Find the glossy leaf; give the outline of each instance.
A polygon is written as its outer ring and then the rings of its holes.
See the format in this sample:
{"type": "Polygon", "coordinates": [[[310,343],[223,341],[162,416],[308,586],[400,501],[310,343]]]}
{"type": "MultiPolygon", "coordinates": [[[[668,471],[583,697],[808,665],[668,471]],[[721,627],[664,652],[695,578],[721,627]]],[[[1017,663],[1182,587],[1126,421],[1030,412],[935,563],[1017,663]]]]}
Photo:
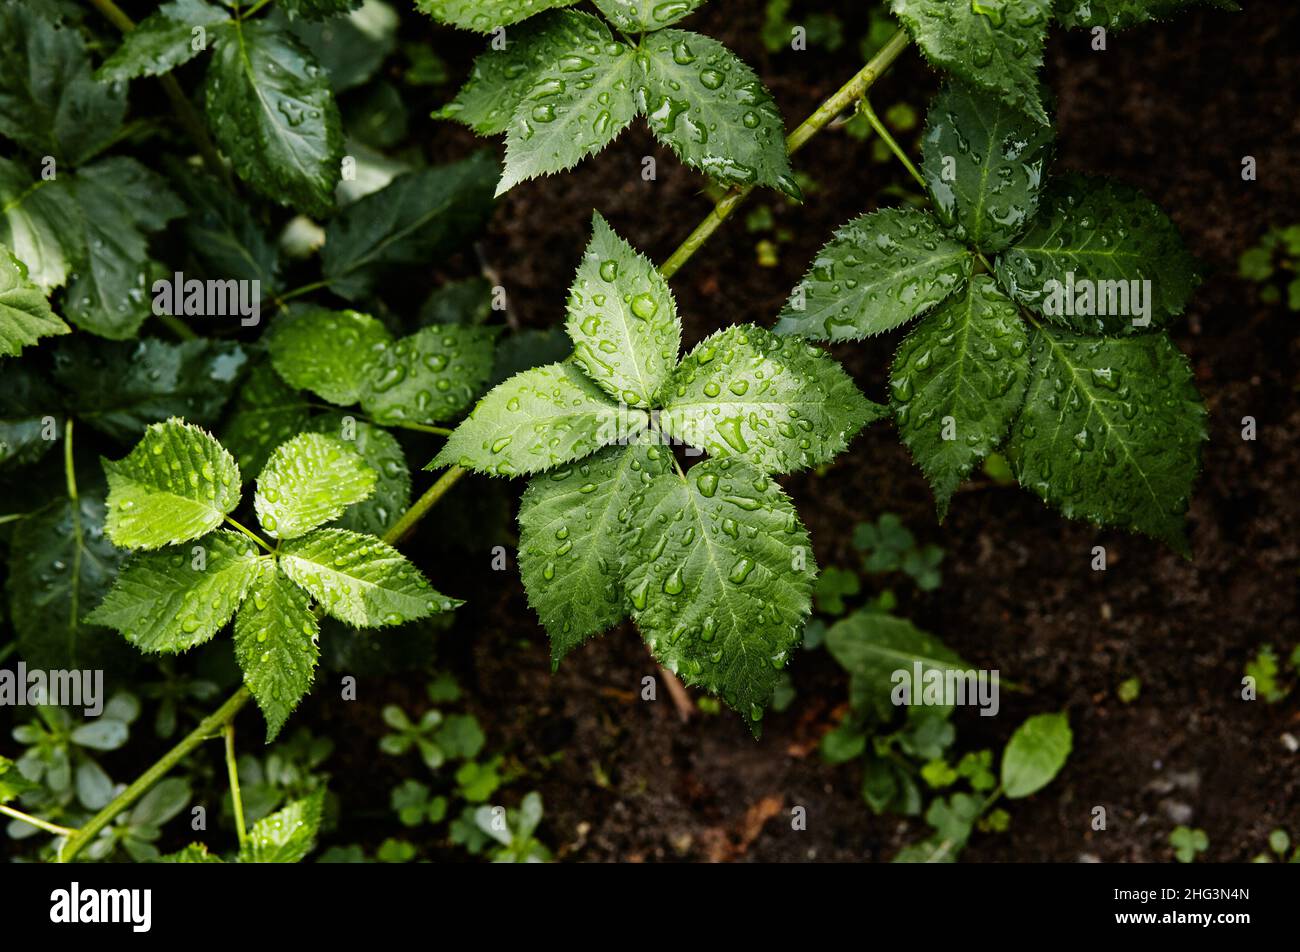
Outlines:
{"type": "Polygon", "coordinates": [[[1070,28],[1100,26],[1109,29],[1120,29],[1155,20],[1169,19],[1187,8],[1206,5],[1225,10],[1235,11],[1240,9],[1238,4],[1229,0],[1058,0],[1056,16],[1063,25],[1070,28]]]}
{"type": "Polygon", "coordinates": [[[361,457],[377,476],[374,492],[366,499],[351,505],[331,526],[381,536],[399,519],[410,505],[411,478],[402,447],[392,435],[380,427],[357,421],[346,422],[343,414],[326,414],[312,421],[312,429],[340,439],[361,457]]]}
{"type": "Polygon", "coordinates": [[[10,253],[8,249],[0,244],[0,357],[18,355],[24,347],[35,345],[42,337],[55,336],[71,333],[71,329],[51,311],[44,292],[29,279],[26,266],[10,253]]]}
{"type": "Polygon", "coordinates": [[[265,298],[278,289],[279,251],[277,245],[269,239],[252,208],[211,177],[197,173],[178,162],[171,166],[171,177],[183,197],[186,211],[182,224],[189,250],[195,255],[208,277],[221,280],[260,281],[260,294],[265,298]]]}
{"type": "Polygon", "coordinates": [[[45,292],[64,285],[77,260],[84,256],[84,248],[77,244],[80,234],[76,226],[80,213],[69,186],[71,175],[63,180],[36,179],[15,161],[0,157],[0,241],[27,267],[29,279],[45,292]]]}
{"type": "Polygon", "coordinates": [[[237,461],[241,471],[247,473],[260,472],[275,447],[307,428],[311,407],[296,391],[287,385],[269,364],[263,363],[255,367],[241,387],[220,439],[237,461]]]}
{"type": "Polygon", "coordinates": [[[257,575],[235,618],[234,639],[236,657],[244,678],[266,720],[268,744],[276,737],[290,714],[310,689],[319,656],[317,641],[319,626],[310,606],[310,597],[281,573],[273,559],[259,562],[257,575]]]}
{"type": "Polygon", "coordinates": [[[171,0],[160,5],[157,10],[139,22],[134,29],[125,34],[121,44],[95,74],[100,81],[119,81],[137,77],[162,75],[197,56],[206,49],[206,29],[203,46],[196,45],[195,28],[206,28],[229,20],[232,16],[226,8],[199,0],[171,0]]]}
{"type": "Polygon", "coordinates": [[[595,5],[614,26],[625,33],[634,34],[650,32],[669,26],[688,16],[704,4],[707,0],[595,0],[595,5]]]}
{"type": "Polygon", "coordinates": [[[321,788],[302,799],[291,801],[286,807],[260,820],[249,830],[247,839],[241,847],[238,860],[244,863],[298,863],[314,848],[321,821],[325,792],[321,788]]]}
{"type": "Polygon", "coordinates": [[[376,422],[384,425],[429,424],[451,419],[461,414],[485,385],[492,371],[495,328],[456,326],[431,326],[374,351],[365,368],[360,397],[361,406],[376,422]]]}
{"type": "Polygon", "coordinates": [[[62,411],[62,396],[47,379],[26,362],[4,367],[3,385],[0,389],[0,472],[8,468],[28,465],[39,460],[54,446],[60,429],[58,416],[62,411]]]}
{"type": "Polygon", "coordinates": [[[572,5],[578,0],[416,0],[416,7],[441,22],[482,33],[490,33],[500,27],[512,25],[550,9],[572,5]]]}
{"type": "Polygon", "coordinates": [[[334,311],[318,307],[303,307],[277,319],[270,327],[265,340],[272,364],[281,377],[293,387],[311,391],[328,402],[343,406],[356,405],[364,391],[368,364],[391,345],[392,337],[382,323],[369,315],[350,310],[334,311]]]}
{"type": "Polygon", "coordinates": [[[1001,763],[1002,793],[1011,800],[1028,796],[1046,786],[1061,770],[1072,749],[1072,735],[1067,716],[1063,713],[1034,715],[1018,728],[1006,746],[1001,763]]]}
{"type": "Polygon", "coordinates": [[[358,454],[341,441],[318,433],[304,433],[293,438],[275,450],[258,478],[254,504],[261,526],[269,536],[281,539],[295,539],[315,528],[339,517],[348,507],[370,497],[378,476],[358,454]]]}
{"type": "Polygon", "coordinates": [[[909,678],[919,662],[922,672],[966,671],[970,666],[934,636],[918,628],[908,620],[881,612],[863,610],[836,622],[827,632],[826,645],[831,654],[850,673],[850,697],[855,709],[873,710],[885,715],[892,709],[891,696],[895,686],[894,673],[900,670],[908,672],[909,678]]]}

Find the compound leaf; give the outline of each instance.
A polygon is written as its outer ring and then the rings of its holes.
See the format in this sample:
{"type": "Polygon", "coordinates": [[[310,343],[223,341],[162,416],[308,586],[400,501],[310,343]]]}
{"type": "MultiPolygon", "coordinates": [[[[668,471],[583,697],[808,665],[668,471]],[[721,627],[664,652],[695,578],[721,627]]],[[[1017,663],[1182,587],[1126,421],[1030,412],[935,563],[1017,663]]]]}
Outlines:
{"type": "Polygon", "coordinates": [[[162,75],[197,56],[206,47],[202,44],[196,48],[194,30],[230,20],[229,11],[201,0],[172,0],[163,4],[124,36],[122,43],[114,54],[108,58],[95,74],[99,81],[120,81],[142,76],[162,75]]]}
{"type": "Polygon", "coordinates": [[[1227,0],[1058,0],[1057,20],[1068,28],[1101,26],[1110,29],[1120,29],[1155,20],[1169,19],[1184,8],[1199,4],[1207,4],[1224,10],[1235,11],[1240,9],[1237,3],[1227,0]]]}
{"type": "Polygon", "coordinates": [[[629,34],[647,33],[669,26],[688,16],[701,6],[707,0],[673,0],[669,3],[662,0],[595,0],[595,5],[601,12],[618,29],[629,34]]]}
{"type": "Polygon", "coordinates": [[[342,414],[326,414],[312,421],[312,428],[318,432],[330,434],[345,441],[346,445],[357,453],[377,475],[374,493],[366,499],[349,507],[332,525],[358,532],[382,536],[408,508],[410,502],[411,480],[404,452],[396,439],[384,429],[364,422],[345,420],[342,414]]]}
{"type": "Polygon", "coordinates": [[[320,789],[301,799],[290,802],[286,807],[259,820],[250,831],[240,850],[238,861],[242,863],[298,863],[314,848],[321,821],[325,790],[320,789]]]}
{"type": "Polygon", "coordinates": [[[331,403],[342,406],[357,404],[363,392],[367,365],[391,343],[392,337],[382,323],[369,315],[350,310],[334,311],[319,307],[302,307],[275,321],[266,335],[266,344],[272,365],[282,378],[293,387],[310,391],[331,403]]]}
{"type": "Polygon", "coordinates": [[[1026,797],[1046,786],[1061,770],[1072,749],[1072,735],[1067,716],[1063,713],[1051,713],[1032,716],[1015,731],[1004,751],[1001,766],[1001,781],[1004,795],[1011,799],[1026,797]]]}
{"type": "Polygon", "coordinates": [[[1053,328],[1041,328],[1031,332],[1032,371],[1024,407],[1012,431],[1007,453],[1020,483],[1069,516],[1140,531],[1164,541],[1183,554],[1188,552],[1183,523],[1191,489],[1199,468],[1200,443],[1206,438],[1203,407],[1185,357],[1163,334],[1123,338],[1089,338],[1053,328]]]}
{"type": "Polygon", "coordinates": [[[926,312],[958,289],[970,276],[974,258],[965,246],[947,237],[933,216],[919,209],[895,208],[862,215],[837,230],[832,240],[818,253],[813,265],[782,312],[775,332],[828,341],[858,340],[884,332],[926,312]]]}
{"type": "Polygon", "coordinates": [[[234,640],[236,657],[247,685],[262,711],[267,724],[267,743],[271,742],[279,732],[290,714],[309,691],[319,657],[317,641],[319,626],[310,606],[310,597],[280,572],[273,560],[259,562],[257,575],[235,617],[234,640]]]}
{"type": "Polygon", "coordinates": [[[217,527],[238,503],[240,495],[240,472],[233,458],[208,432],[175,418],[149,426],[140,442],[123,460],[103,462],[109,485],[107,531],[109,538],[119,547],[151,549],[199,538],[217,527]]]}
{"type": "Polygon", "coordinates": [[[30,280],[26,266],[0,244],[0,357],[18,355],[24,347],[35,344],[43,337],[67,334],[72,330],[51,311],[44,292],[30,280]]]}
{"type": "Polygon", "coordinates": [[[1003,295],[988,275],[977,275],[962,293],[957,294],[921,321],[902,343],[891,368],[892,401],[901,439],[925,473],[933,488],[940,519],[945,517],[951,495],[976,464],[1004,439],[1023,401],[1029,375],[1029,340],[1015,304],[1003,295]]]}
{"type": "Polygon", "coordinates": [[[242,472],[260,472],[274,448],[307,427],[310,415],[310,407],[295,390],[285,384],[277,372],[269,364],[263,363],[255,367],[240,390],[222,433],[222,442],[234,456],[242,472]]]}
{"type": "Polygon", "coordinates": [[[865,424],[886,414],[886,409],[866,399],[843,369],[825,353],[797,338],[783,337],[750,325],[737,325],[711,335],[688,354],[664,388],[660,425],[666,433],[719,457],[740,457],[763,472],[788,472],[830,462],[865,424]]]}
{"type": "Polygon", "coordinates": [[[287,540],[300,537],[318,526],[336,519],[350,506],[370,497],[378,476],[360,456],[341,441],[318,433],[302,433],[275,449],[258,478],[254,504],[262,528],[273,537],[287,540]]]}
{"type": "Polygon", "coordinates": [[[578,0],[416,0],[417,8],[440,22],[482,33],[491,33],[500,27],[509,26],[550,9],[572,5],[578,0]]]}
{"type": "Polygon", "coordinates": [[[384,425],[431,424],[459,416],[484,387],[492,372],[496,328],[440,325],[425,328],[388,346],[376,350],[365,368],[360,400],[362,407],[376,422],[384,425]]]}
{"type": "Polygon", "coordinates": [[[597,213],[593,225],[593,234],[570,290],[566,329],[574,344],[574,359],[611,398],[632,406],[648,407],[676,365],[681,335],[681,324],[670,287],[652,263],[628,244],[597,213]]]}

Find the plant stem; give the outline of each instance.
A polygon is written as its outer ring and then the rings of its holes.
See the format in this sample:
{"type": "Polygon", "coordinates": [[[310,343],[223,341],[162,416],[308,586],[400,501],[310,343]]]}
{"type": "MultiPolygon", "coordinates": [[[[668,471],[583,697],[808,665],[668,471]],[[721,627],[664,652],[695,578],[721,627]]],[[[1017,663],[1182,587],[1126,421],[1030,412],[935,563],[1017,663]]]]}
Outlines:
{"type": "Polygon", "coordinates": [[[224,517],[224,521],[249,538],[269,553],[274,553],[275,550],[255,533],[250,530],[228,515],[224,517]]]}
{"type": "Polygon", "coordinates": [[[76,831],[27,814],[19,810],[0,804],[0,814],[4,814],[56,835],[61,836],[72,836],[76,831]]]}
{"type": "Polygon", "coordinates": [[[419,521],[467,471],[459,466],[452,466],[417,500],[383,537],[383,541],[390,544],[396,544],[402,540],[419,521]]]}
{"type": "MultiPolygon", "coordinates": [[[[787,138],[787,149],[793,155],[842,112],[864,96],[870,88],[893,63],[909,43],[908,35],[901,28],[853,78],[828,99],[787,138]]],[[[694,254],[749,195],[754,186],[745,186],[731,191],[717,203],[712,211],[659,269],[665,278],[671,278],[694,254]]]]}
{"type": "Polygon", "coordinates": [[[174,334],[183,340],[193,340],[198,339],[199,335],[187,324],[179,318],[173,315],[164,313],[160,313],[155,315],[161,323],[165,324],[174,334]]]}
{"type": "Polygon", "coordinates": [[[148,769],[82,827],[72,833],[59,852],[59,862],[70,862],[91,839],[120,813],[134,803],[181,760],[204,741],[220,732],[250,699],[251,695],[247,687],[241,687],[219,708],[205,719],[189,734],[148,769]]]}
{"type": "Polygon", "coordinates": [[[289,301],[313,291],[327,288],[332,282],[328,280],[321,280],[312,282],[289,291],[273,299],[271,306],[281,308],[289,301]]]}
{"type": "Polygon", "coordinates": [[[240,13],[238,18],[242,21],[252,17],[272,0],[259,0],[255,4],[246,11],[240,13]]]}
{"type": "Polygon", "coordinates": [[[405,422],[400,422],[389,425],[398,428],[443,436],[450,436],[454,431],[453,429],[444,427],[405,422]]]}
{"type": "Polygon", "coordinates": [[[913,163],[902,149],[872,108],[868,97],[864,96],[858,103],[858,108],[865,117],[872,128],[892,152],[906,168],[915,180],[924,190],[928,189],[926,182],[913,163]]]}
{"type": "Polygon", "coordinates": [[[239,843],[242,850],[247,837],[242,799],[239,782],[237,764],[235,756],[233,723],[227,722],[223,729],[225,744],[225,756],[238,838],[239,843]]]}
{"type": "MultiPolygon", "coordinates": [[[[65,423],[65,437],[64,458],[65,480],[67,495],[75,508],[79,498],[75,478],[74,465],[73,442],[73,420],[70,416],[65,423]]],[[[80,545],[80,539],[77,539],[78,545],[80,545]]]]}

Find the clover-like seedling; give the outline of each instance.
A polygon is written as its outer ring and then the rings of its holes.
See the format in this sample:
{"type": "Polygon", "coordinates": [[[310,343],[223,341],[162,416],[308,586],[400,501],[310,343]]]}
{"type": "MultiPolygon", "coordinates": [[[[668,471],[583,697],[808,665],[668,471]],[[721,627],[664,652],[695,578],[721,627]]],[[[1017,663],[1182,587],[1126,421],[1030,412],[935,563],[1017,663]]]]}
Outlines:
{"type": "Polygon", "coordinates": [[[1131,187],[1070,173],[1044,186],[1052,142],[1052,128],[972,87],[953,83],[932,104],[924,137],[922,174],[937,211],[897,207],[863,215],[844,226],[821,252],[781,315],[776,332],[832,341],[867,338],[922,317],[900,346],[891,370],[892,408],[902,438],[932,485],[941,519],[956,488],[990,452],[1002,444],[1019,482],[1067,515],[1148,533],[1186,554],[1183,520],[1206,434],[1203,407],[1187,362],[1162,329],[1183,310],[1200,279],[1174,225],[1159,208],[1131,187]]]}
{"type": "Polygon", "coordinates": [[[141,441],[123,460],[104,462],[108,483],[106,534],[116,546],[141,551],[127,562],[107,596],[86,620],[118,630],[141,651],[176,654],[208,641],[234,617],[235,651],[245,682],[265,715],[270,740],[310,688],[319,656],[316,606],[329,616],[356,628],[398,625],[454,608],[459,603],[439,594],[410,562],[376,536],[323,526],[372,493],[377,475],[344,442],[319,434],[303,433],[278,447],[258,478],[253,507],[273,546],[230,518],[241,499],[241,478],[237,462],[217,440],[198,427],[173,419],[149,427],[141,441]]]}
{"type": "Polygon", "coordinates": [[[864,398],[839,365],[810,344],[747,325],[732,326],[705,339],[679,362],[681,323],[664,277],[596,215],[594,233],[569,294],[566,328],[575,346],[571,359],[520,373],[488,392],[453,434],[430,467],[457,465],[495,476],[533,476],[520,507],[520,570],[528,597],[551,637],[553,662],[631,613],[657,659],[692,683],[717,693],[756,725],[808,616],[815,568],[806,532],[790,499],[770,476],[829,462],[861,427],[885,411],[864,398]],[[704,450],[712,457],[682,472],[669,441],[704,450]]]}
{"type": "Polygon", "coordinates": [[[419,7],[443,22],[505,38],[477,60],[470,78],[457,97],[434,116],[458,120],[482,135],[507,134],[506,164],[497,194],[526,179],[567,170],[612,142],[640,113],[654,133],[687,164],[725,185],[768,185],[798,199],[802,196],[791,171],[783,121],[771,95],[754,71],[724,45],[708,37],[670,27],[702,5],[703,0],[594,0],[597,7],[624,38],[617,38],[605,22],[589,14],[551,8],[569,5],[573,0],[472,0],[418,0],[419,7]],[[503,29],[549,9],[545,14],[516,29],[503,29]]]}

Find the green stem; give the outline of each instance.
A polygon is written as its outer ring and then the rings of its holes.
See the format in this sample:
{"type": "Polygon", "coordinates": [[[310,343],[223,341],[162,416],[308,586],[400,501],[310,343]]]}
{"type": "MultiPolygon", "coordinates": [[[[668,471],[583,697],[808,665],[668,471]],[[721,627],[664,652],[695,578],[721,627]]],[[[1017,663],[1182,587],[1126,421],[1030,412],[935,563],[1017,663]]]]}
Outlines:
{"type": "Polygon", "coordinates": [[[312,282],[287,292],[273,299],[271,303],[273,307],[282,308],[289,301],[309,293],[329,287],[332,282],[329,280],[321,280],[312,282]]]}
{"type": "Polygon", "coordinates": [[[199,336],[189,325],[179,318],[173,315],[164,313],[160,313],[155,315],[161,323],[165,324],[174,334],[183,340],[191,340],[198,339],[199,336]]]}
{"type": "Polygon", "coordinates": [[[274,553],[275,549],[263,540],[255,533],[250,530],[228,515],[224,517],[224,521],[249,538],[269,553],[274,553]]]}
{"type": "Polygon", "coordinates": [[[221,731],[250,699],[251,695],[246,687],[241,687],[216,711],[203,720],[194,730],[149,768],[82,827],[72,833],[59,851],[59,862],[70,862],[90,840],[115,817],[133,804],[180,761],[203,742],[221,731]]]}
{"type": "Polygon", "coordinates": [[[926,182],[913,163],[902,149],[872,108],[868,97],[863,97],[858,104],[858,109],[865,117],[872,128],[893,153],[907,169],[914,179],[924,190],[928,189],[926,182]]]}
{"type": "MultiPolygon", "coordinates": [[[[870,88],[893,63],[909,43],[908,35],[901,28],[853,78],[822,104],[787,139],[787,150],[792,154],[796,152],[846,109],[864,96],[870,88]]],[[[713,234],[717,229],[745,200],[753,189],[753,185],[731,191],[718,202],[712,211],[659,269],[665,278],[671,278],[713,234]]]]}
{"type": "Polygon", "coordinates": [[[459,466],[453,466],[446,471],[411,507],[384,536],[383,540],[391,545],[401,541],[418,522],[467,471],[459,466]]]}
{"type": "Polygon", "coordinates": [[[407,422],[399,422],[388,425],[398,428],[443,436],[450,436],[454,431],[454,429],[444,427],[407,422]]]}
{"type": "Polygon", "coordinates": [[[19,810],[11,808],[5,805],[0,805],[0,814],[4,814],[38,828],[59,836],[72,836],[76,831],[27,814],[19,810]]]}
{"type": "Polygon", "coordinates": [[[233,723],[227,722],[224,727],[223,731],[225,743],[225,756],[234,813],[239,844],[242,850],[247,838],[244,814],[234,744],[234,728],[233,723]]]}
{"type": "MultiPolygon", "coordinates": [[[[73,420],[70,416],[65,423],[65,437],[64,458],[65,480],[67,494],[75,509],[79,498],[75,479],[73,445],[73,420]]],[[[77,539],[78,547],[81,539],[77,539]]]]}
{"type": "Polygon", "coordinates": [[[246,20],[253,16],[269,3],[272,0],[259,0],[255,4],[246,11],[239,13],[239,20],[246,20]]]}

